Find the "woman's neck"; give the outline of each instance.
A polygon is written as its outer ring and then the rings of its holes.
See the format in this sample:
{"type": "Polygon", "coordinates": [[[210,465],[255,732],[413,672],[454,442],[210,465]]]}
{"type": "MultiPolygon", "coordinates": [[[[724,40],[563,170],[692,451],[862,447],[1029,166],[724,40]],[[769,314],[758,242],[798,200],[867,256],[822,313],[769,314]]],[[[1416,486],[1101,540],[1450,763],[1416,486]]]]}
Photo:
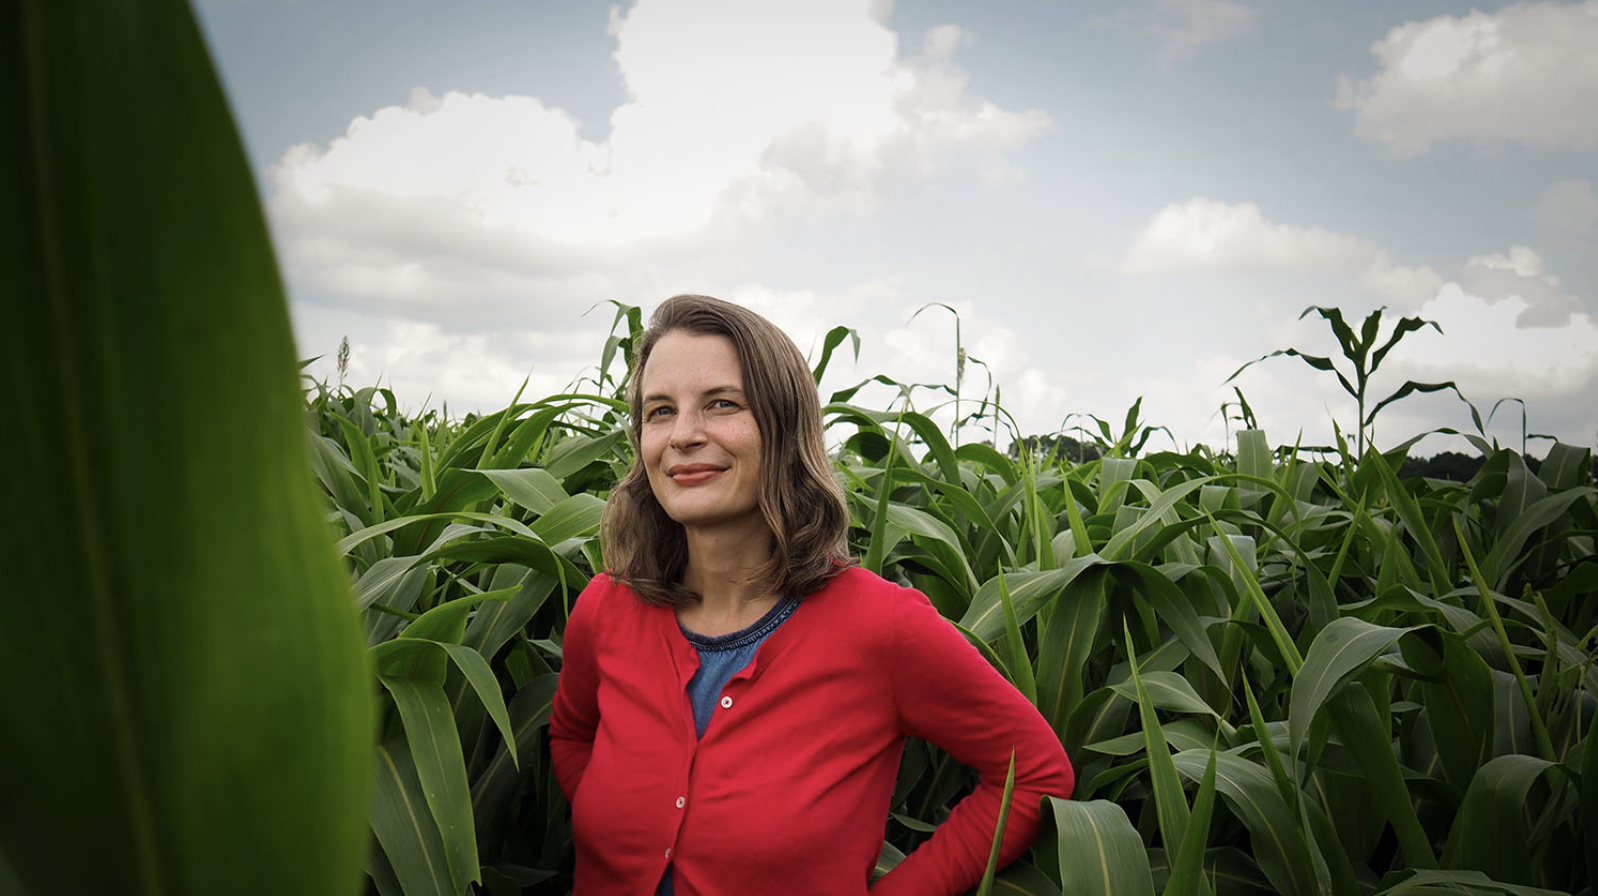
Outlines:
{"type": "Polygon", "coordinates": [[[689,559],[683,575],[683,583],[702,597],[698,604],[680,608],[679,617],[690,629],[706,634],[716,634],[711,629],[735,630],[758,619],[776,600],[760,572],[771,556],[771,535],[765,531],[750,533],[746,529],[742,532],[715,532],[692,530],[687,531],[689,559]],[[699,625],[687,625],[691,619],[699,625]]]}

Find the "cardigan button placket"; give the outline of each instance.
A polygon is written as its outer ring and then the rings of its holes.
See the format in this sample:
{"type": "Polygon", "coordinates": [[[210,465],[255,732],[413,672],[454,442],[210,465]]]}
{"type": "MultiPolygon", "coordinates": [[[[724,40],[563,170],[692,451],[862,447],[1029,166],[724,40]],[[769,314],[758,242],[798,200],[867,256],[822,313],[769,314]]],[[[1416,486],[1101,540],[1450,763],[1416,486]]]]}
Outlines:
{"type": "Polygon", "coordinates": [[[733,700],[731,696],[722,696],[720,703],[721,707],[725,709],[730,709],[733,704],[733,700]]]}

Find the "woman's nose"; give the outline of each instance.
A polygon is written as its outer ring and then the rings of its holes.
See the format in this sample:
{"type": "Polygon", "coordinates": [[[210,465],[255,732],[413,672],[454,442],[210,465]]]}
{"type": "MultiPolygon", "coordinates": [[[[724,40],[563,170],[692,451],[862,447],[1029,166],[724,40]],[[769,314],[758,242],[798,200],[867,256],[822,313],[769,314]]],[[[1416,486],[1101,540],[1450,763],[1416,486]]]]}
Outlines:
{"type": "Polygon", "coordinates": [[[693,411],[679,412],[673,420],[670,436],[671,447],[679,449],[699,444],[704,441],[703,424],[703,417],[697,412],[693,411]]]}

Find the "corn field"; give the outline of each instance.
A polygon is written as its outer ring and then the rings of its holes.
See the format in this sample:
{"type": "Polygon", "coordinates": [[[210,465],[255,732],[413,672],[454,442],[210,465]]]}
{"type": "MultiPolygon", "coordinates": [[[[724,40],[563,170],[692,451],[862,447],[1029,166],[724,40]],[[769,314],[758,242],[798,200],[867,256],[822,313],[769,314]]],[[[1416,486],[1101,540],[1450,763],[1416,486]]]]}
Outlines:
{"type": "MultiPolygon", "coordinates": [[[[1585,749],[1598,705],[1592,593],[1598,585],[1590,451],[1556,443],[1535,476],[1516,450],[1496,449],[1470,483],[1397,479],[1401,455],[1349,451],[1316,461],[1270,446],[1263,430],[1239,432],[1235,455],[1135,453],[1147,429],[1132,412],[1120,434],[1104,428],[1096,461],[1006,455],[981,442],[954,447],[927,414],[856,406],[848,389],[824,408],[851,511],[852,545],[866,567],[923,591],[1050,720],[1080,771],[1075,800],[1052,804],[1049,828],[1030,858],[999,875],[996,893],[1263,893],[1575,892],[1590,888],[1597,833],[1587,821],[1598,759],[1585,749]]],[[[572,838],[541,740],[560,663],[560,635],[573,598],[604,563],[595,534],[605,492],[630,462],[618,373],[639,325],[638,309],[621,307],[595,391],[514,404],[465,424],[398,413],[391,392],[312,387],[308,394],[313,464],[348,562],[378,677],[391,696],[377,753],[370,874],[377,892],[566,892],[572,838]]],[[[969,774],[928,743],[907,747],[880,864],[883,871],[921,840],[971,784],[969,774]]]]}
{"type": "MultiPolygon", "coordinates": [[[[641,315],[621,304],[592,383],[463,421],[409,411],[390,390],[298,381],[285,301],[244,154],[188,7],[177,0],[7,0],[4,266],[20,302],[1,338],[17,423],[2,456],[13,476],[0,498],[15,562],[0,612],[0,893],[566,894],[573,860],[569,813],[550,768],[545,733],[571,601],[605,564],[595,535],[607,492],[631,460],[621,396],[641,315]]],[[[1051,722],[1079,771],[1073,800],[1050,802],[1037,846],[983,888],[1009,894],[1585,894],[1598,878],[1598,502],[1591,450],[1555,441],[1534,474],[1521,451],[1472,436],[1485,463],[1467,483],[1397,476],[1413,440],[1384,450],[1367,442],[1371,419],[1388,401],[1453,385],[1412,383],[1367,406],[1367,376],[1415,321],[1406,317],[1377,349],[1378,316],[1356,334],[1334,309],[1315,309],[1331,326],[1354,373],[1361,418],[1324,451],[1275,444],[1253,418],[1225,450],[1154,451],[1139,412],[1081,429],[1099,455],[1088,460],[951,438],[933,408],[959,388],[904,388],[887,408],[858,404],[858,388],[825,396],[829,436],[851,513],[851,547],[868,569],[920,589],[1051,722]]],[[[919,844],[972,783],[969,772],[927,743],[907,744],[878,871],[919,844]]],[[[829,333],[816,378],[851,333],[829,333]]]]}

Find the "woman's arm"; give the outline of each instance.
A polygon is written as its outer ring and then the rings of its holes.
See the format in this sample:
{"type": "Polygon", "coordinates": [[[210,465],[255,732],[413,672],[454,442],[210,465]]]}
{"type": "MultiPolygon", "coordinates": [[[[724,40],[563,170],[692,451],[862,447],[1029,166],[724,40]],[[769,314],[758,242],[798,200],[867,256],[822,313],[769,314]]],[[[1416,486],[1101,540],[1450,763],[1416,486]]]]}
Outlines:
{"type": "Polygon", "coordinates": [[[551,757],[559,783],[568,800],[573,798],[592,754],[594,739],[599,720],[597,698],[598,680],[592,635],[603,588],[608,584],[608,576],[601,574],[593,578],[575,602],[566,626],[562,648],[562,665],[549,723],[551,757]]]}
{"type": "Polygon", "coordinates": [[[883,671],[891,678],[904,733],[931,741],[958,761],[976,770],[981,780],[975,791],[960,801],[930,839],[872,887],[873,896],[960,894],[977,885],[987,864],[1013,748],[1016,780],[1000,856],[1001,868],[1027,850],[1038,835],[1041,796],[1069,797],[1074,785],[1074,773],[1057,736],[1035,708],[966,641],[919,592],[907,591],[909,598],[896,602],[890,667],[883,671]]]}

